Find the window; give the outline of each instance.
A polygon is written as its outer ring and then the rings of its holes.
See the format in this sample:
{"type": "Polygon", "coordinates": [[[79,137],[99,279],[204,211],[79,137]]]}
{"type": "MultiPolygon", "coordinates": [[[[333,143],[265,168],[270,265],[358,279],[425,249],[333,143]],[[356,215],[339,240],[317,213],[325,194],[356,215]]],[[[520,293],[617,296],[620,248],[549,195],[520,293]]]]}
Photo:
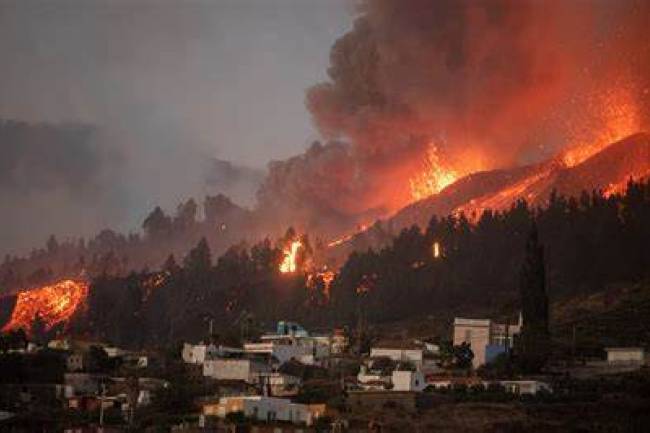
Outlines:
{"type": "Polygon", "coordinates": [[[465,331],[464,342],[469,343],[471,343],[471,338],[472,334],[471,329],[466,329],[465,331]]]}

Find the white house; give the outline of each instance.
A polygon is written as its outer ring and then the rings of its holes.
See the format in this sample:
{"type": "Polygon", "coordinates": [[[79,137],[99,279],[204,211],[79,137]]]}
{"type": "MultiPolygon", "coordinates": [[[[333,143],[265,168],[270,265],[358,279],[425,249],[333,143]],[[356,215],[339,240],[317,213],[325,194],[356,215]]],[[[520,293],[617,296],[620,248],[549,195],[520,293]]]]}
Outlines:
{"type": "Polygon", "coordinates": [[[392,391],[410,391],[419,392],[423,391],[427,384],[421,371],[407,371],[393,370],[391,379],[393,386],[392,391]]]}
{"type": "Polygon", "coordinates": [[[273,355],[282,363],[295,359],[307,364],[316,364],[329,357],[332,345],[332,338],[328,335],[311,335],[301,326],[294,322],[280,321],[277,325],[276,333],[271,333],[262,335],[259,342],[249,342],[244,345],[244,351],[248,353],[261,353],[273,355]]]}
{"type": "Polygon", "coordinates": [[[552,392],[551,386],[544,382],[533,380],[509,380],[505,381],[501,381],[499,382],[505,389],[508,392],[519,395],[534,395],[541,391],[552,392]]]}
{"type": "Polygon", "coordinates": [[[259,383],[261,374],[270,372],[271,368],[268,364],[260,360],[245,358],[216,358],[214,359],[208,359],[203,362],[203,376],[219,380],[237,380],[244,381],[248,383],[259,383]]]}
{"type": "Polygon", "coordinates": [[[244,352],[251,354],[268,354],[274,356],[281,364],[293,359],[299,360],[308,359],[308,355],[314,355],[314,347],[312,343],[306,344],[298,339],[290,338],[285,338],[268,341],[244,344],[244,352]]]}
{"type": "Polygon", "coordinates": [[[202,343],[196,345],[185,343],[182,350],[182,358],[185,363],[198,364],[203,364],[206,359],[211,356],[216,355],[217,351],[217,347],[212,344],[207,345],[202,343]]]}
{"type": "Polygon", "coordinates": [[[358,385],[365,390],[383,390],[389,388],[391,381],[391,373],[380,369],[373,369],[371,363],[370,367],[364,364],[360,368],[357,378],[358,385]]]}
{"type": "Polygon", "coordinates": [[[303,424],[309,426],[313,424],[315,420],[324,415],[325,409],[325,404],[315,405],[310,405],[293,403],[288,399],[260,396],[243,396],[239,397],[224,397],[220,398],[218,404],[207,404],[203,406],[203,415],[208,416],[217,416],[224,419],[228,413],[242,412],[247,417],[262,421],[272,422],[275,421],[285,421],[297,424],[303,424]]]}
{"type": "Polygon", "coordinates": [[[388,358],[397,362],[411,362],[417,369],[421,368],[423,361],[423,350],[414,348],[401,348],[379,347],[372,347],[370,353],[370,358],[388,358]]]}
{"type": "Polygon", "coordinates": [[[611,364],[643,364],[645,361],[645,352],[643,347],[613,347],[611,348],[605,348],[607,355],[607,362],[611,364]]]}
{"type": "Polygon", "coordinates": [[[522,324],[521,315],[518,324],[498,324],[489,319],[477,319],[455,318],[454,322],[453,337],[453,344],[458,345],[465,343],[469,343],[474,354],[473,363],[474,369],[489,362],[493,359],[500,353],[504,352],[513,346],[514,336],[520,333],[522,324]]]}

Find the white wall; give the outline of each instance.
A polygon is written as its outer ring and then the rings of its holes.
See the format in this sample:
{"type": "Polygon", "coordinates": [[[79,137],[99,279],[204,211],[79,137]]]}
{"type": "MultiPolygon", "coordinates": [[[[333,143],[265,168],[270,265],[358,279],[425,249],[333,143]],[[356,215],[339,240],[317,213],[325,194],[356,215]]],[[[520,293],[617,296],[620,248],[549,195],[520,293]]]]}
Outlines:
{"type": "Polygon", "coordinates": [[[403,349],[381,348],[371,348],[370,356],[371,358],[382,357],[386,357],[392,360],[397,361],[408,361],[414,363],[418,368],[422,365],[423,355],[423,351],[420,349],[403,349]]]}
{"type": "Polygon", "coordinates": [[[203,375],[218,380],[241,380],[250,383],[257,383],[259,374],[263,372],[267,372],[271,369],[264,364],[247,359],[212,359],[206,360],[203,364],[203,375]]]}
{"type": "MultiPolygon", "coordinates": [[[[293,403],[287,399],[259,396],[253,397],[244,397],[220,398],[219,417],[225,417],[228,403],[241,399],[245,416],[262,421],[272,420],[286,421],[298,424],[303,423],[307,425],[312,425],[314,418],[308,405],[293,403]]],[[[240,404],[230,405],[237,409],[240,404]]]]}
{"type": "Polygon", "coordinates": [[[244,351],[248,353],[261,353],[270,354],[276,357],[281,364],[294,358],[299,359],[304,355],[309,355],[313,353],[312,345],[290,344],[285,344],[277,342],[266,342],[264,343],[248,343],[244,345],[244,351]]]}
{"type": "Polygon", "coordinates": [[[474,369],[486,363],[486,347],[490,342],[491,320],[479,320],[456,318],[454,324],[454,332],[453,345],[459,345],[465,342],[469,343],[474,354],[473,363],[474,369]]]}
{"type": "Polygon", "coordinates": [[[607,358],[608,362],[613,363],[643,363],[645,360],[645,354],[643,349],[633,348],[629,349],[607,350],[607,358]]]}
{"type": "Polygon", "coordinates": [[[409,391],[420,392],[427,386],[423,374],[419,371],[411,372],[413,371],[393,371],[392,375],[393,391],[409,391]]]}

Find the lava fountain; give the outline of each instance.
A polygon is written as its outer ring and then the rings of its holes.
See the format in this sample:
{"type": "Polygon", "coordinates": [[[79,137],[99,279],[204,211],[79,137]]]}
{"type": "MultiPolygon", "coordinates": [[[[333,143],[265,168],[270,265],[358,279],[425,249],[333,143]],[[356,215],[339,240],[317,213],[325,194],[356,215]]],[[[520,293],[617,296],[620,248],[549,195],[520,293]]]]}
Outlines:
{"type": "Polygon", "coordinates": [[[430,142],[423,163],[422,171],[409,180],[412,200],[415,201],[423,199],[439,192],[443,189],[457,180],[459,176],[455,171],[445,166],[440,159],[437,146],[430,142]]]}

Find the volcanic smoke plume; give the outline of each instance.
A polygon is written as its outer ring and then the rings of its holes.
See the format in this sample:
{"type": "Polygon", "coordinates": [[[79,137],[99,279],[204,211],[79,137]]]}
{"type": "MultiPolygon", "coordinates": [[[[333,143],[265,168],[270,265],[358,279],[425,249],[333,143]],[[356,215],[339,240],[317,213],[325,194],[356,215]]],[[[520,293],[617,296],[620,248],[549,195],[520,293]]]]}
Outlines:
{"type": "Polygon", "coordinates": [[[650,55],[650,39],[644,36],[650,20],[650,7],[644,1],[609,1],[571,2],[523,0],[409,0],[363,0],[354,27],[332,46],[328,81],[308,89],[306,102],[314,121],[328,142],[314,145],[302,156],[270,164],[270,173],[258,195],[262,205],[289,209],[308,225],[329,216],[359,223],[369,217],[389,213],[416,199],[435,192],[457,178],[474,171],[539,160],[566,148],[591,146],[581,158],[622,137],[636,132],[646,125],[650,55]]]}

